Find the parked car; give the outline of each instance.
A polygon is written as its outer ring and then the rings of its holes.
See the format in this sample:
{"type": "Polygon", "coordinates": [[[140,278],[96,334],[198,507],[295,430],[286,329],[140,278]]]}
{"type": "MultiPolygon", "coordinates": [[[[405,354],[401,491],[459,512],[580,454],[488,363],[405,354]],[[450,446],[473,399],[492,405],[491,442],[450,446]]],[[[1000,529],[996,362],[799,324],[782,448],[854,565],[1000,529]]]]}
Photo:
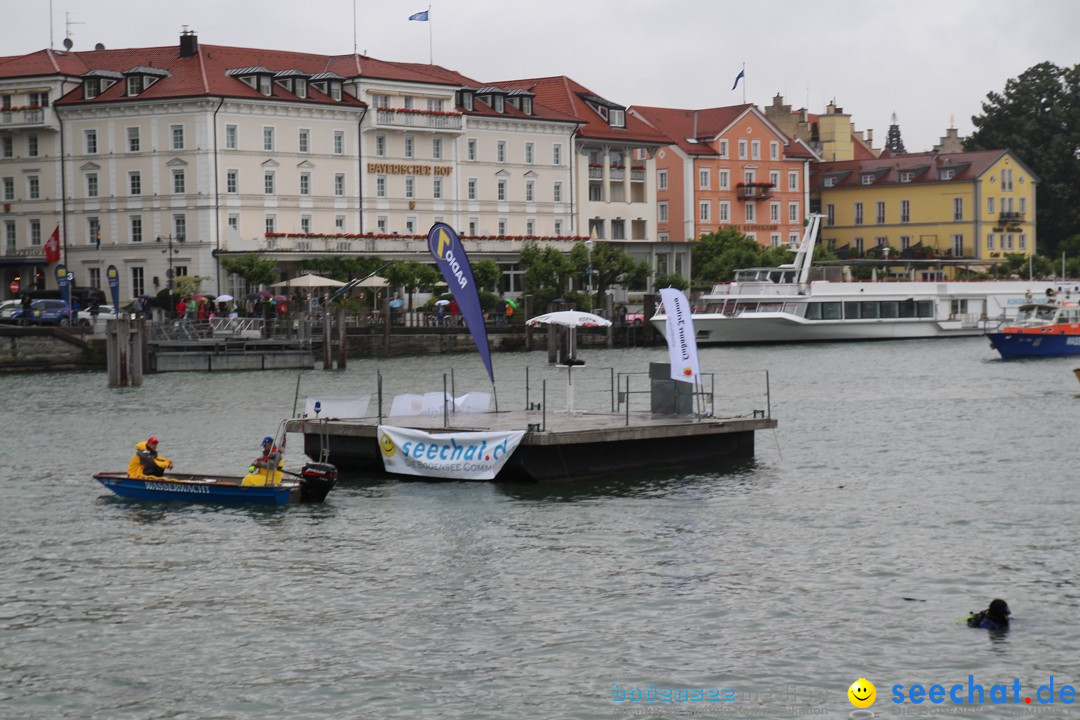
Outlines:
{"type": "MultiPolygon", "coordinates": [[[[63,300],[47,299],[39,299],[32,302],[30,312],[29,324],[38,325],[49,325],[70,326],[73,313],[69,307],[63,300]]],[[[24,312],[20,306],[10,317],[5,319],[9,323],[21,324],[24,312]]],[[[76,323],[80,320],[76,317],[76,323]]]]}
{"type": "Polygon", "coordinates": [[[627,312],[625,316],[625,324],[628,326],[636,326],[640,327],[644,324],[645,320],[643,309],[636,310],[627,312]]]}
{"type": "Polygon", "coordinates": [[[11,314],[17,310],[21,309],[21,300],[8,300],[6,301],[0,302],[0,322],[8,322],[11,314]]]}
{"type": "MultiPolygon", "coordinates": [[[[97,307],[98,311],[96,317],[89,311],[81,311],[78,313],[81,324],[86,319],[85,324],[93,328],[94,334],[103,334],[107,328],[107,322],[118,318],[113,306],[104,304],[97,307]]],[[[134,315],[128,313],[128,318],[134,318],[134,315]]],[[[124,310],[120,310],[122,316],[124,314],[124,310]]]]}

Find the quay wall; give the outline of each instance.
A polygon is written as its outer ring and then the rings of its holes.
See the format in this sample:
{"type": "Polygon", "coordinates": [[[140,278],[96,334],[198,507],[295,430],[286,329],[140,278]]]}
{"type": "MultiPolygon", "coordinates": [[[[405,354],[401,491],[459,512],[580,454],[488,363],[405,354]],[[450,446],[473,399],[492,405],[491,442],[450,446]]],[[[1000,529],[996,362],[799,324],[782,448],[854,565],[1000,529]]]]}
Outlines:
{"type": "Polygon", "coordinates": [[[28,372],[35,371],[105,369],[105,355],[103,349],[90,340],[84,339],[65,330],[37,327],[25,328],[0,326],[0,372],[28,372]]]}

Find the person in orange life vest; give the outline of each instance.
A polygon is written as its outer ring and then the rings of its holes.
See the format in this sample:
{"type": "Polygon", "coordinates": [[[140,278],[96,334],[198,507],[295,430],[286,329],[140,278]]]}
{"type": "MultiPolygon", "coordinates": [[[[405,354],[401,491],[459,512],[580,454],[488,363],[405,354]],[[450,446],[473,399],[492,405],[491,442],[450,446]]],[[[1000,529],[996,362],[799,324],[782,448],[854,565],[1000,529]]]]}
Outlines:
{"type": "Polygon", "coordinates": [[[160,477],[164,476],[164,470],[173,468],[172,460],[158,455],[157,451],[158,441],[156,437],[151,437],[147,440],[138,443],[135,447],[136,452],[129,462],[128,476],[132,478],[141,479],[160,477]]]}

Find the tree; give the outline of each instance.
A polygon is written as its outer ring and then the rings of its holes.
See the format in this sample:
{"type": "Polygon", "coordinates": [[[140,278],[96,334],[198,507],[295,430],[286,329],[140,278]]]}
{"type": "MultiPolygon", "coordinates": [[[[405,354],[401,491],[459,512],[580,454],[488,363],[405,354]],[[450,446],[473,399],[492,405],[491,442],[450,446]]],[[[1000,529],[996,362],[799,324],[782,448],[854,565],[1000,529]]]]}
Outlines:
{"type": "Polygon", "coordinates": [[[212,278],[205,276],[184,275],[175,277],[173,281],[173,295],[189,298],[199,293],[203,282],[212,278]]]}
{"type": "Polygon", "coordinates": [[[690,287],[690,283],[680,275],[673,273],[661,273],[657,272],[654,278],[654,287],[658,288],[665,288],[670,287],[685,291],[690,287]]]}
{"type": "Polygon", "coordinates": [[[702,236],[693,246],[691,251],[693,274],[695,280],[705,284],[732,281],[736,269],[758,265],[763,250],[755,240],[729,227],[714,233],[702,236]]]}
{"type": "Polygon", "coordinates": [[[225,258],[221,260],[222,267],[227,273],[237,275],[244,279],[249,287],[256,287],[260,285],[269,285],[277,280],[277,264],[273,261],[262,257],[256,253],[245,255],[235,258],[225,258]]]}
{"type": "Polygon", "coordinates": [[[408,295],[408,310],[413,310],[413,295],[417,290],[430,291],[442,279],[440,274],[432,265],[415,261],[397,262],[392,263],[382,270],[382,276],[386,278],[391,288],[402,287],[408,295]]]}
{"type": "Polygon", "coordinates": [[[972,117],[975,130],[965,141],[965,150],[1009,148],[1039,177],[1037,215],[1039,251],[1051,257],[1057,255],[1060,244],[1080,227],[1080,65],[1062,68],[1044,61],[1024,71],[1019,77],[1007,80],[1002,93],[990,92],[982,106],[983,114],[972,117]]]}
{"type": "Polygon", "coordinates": [[[471,264],[472,272],[479,289],[492,291],[498,293],[500,290],[499,284],[502,277],[502,271],[495,260],[489,259],[483,259],[471,264]]]}
{"type": "Polygon", "coordinates": [[[298,268],[301,272],[305,271],[341,281],[346,281],[353,278],[362,278],[380,269],[385,263],[380,257],[356,257],[344,258],[335,256],[328,258],[312,258],[301,260],[298,264],[298,268]]]}
{"type": "Polygon", "coordinates": [[[571,270],[569,260],[565,254],[552,247],[548,246],[542,249],[534,243],[528,242],[519,255],[519,262],[524,271],[524,281],[526,290],[533,295],[535,309],[547,308],[554,299],[563,295],[567,279],[571,270]]]}

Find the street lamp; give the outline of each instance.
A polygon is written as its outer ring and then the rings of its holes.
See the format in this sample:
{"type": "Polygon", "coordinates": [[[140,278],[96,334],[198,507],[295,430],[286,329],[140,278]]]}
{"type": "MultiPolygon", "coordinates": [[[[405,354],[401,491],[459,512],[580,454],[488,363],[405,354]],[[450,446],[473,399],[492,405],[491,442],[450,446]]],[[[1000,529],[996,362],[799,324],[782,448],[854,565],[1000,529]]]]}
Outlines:
{"type": "MultiPolygon", "coordinates": [[[[171,312],[175,309],[172,300],[173,280],[174,274],[172,266],[173,264],[173,254],[181,252],[179,248],[174,249],[173,246],[174,239],[178,244],[183,243],[185,239],[183,235],[174,236],[169,235],[164,238],[168,243],[168,248],[160,251],[167,254],[168,262],[168,268],[166,273],[168,293],[168,305],[167,312],[171,312]]],[[[163,238],[159,235],[156,239],[158,243],[161,243],[163,238]]]]}
{"type": "Polygon", "coordinates": [[[590,239],[584,242],[588,250],[589,256],[588,260],[589,264],[588,269],[589,297],[589,311],[593,312],[593,270],[591,258],[591,255],[594,243],[593,239],[590,239]]]}

